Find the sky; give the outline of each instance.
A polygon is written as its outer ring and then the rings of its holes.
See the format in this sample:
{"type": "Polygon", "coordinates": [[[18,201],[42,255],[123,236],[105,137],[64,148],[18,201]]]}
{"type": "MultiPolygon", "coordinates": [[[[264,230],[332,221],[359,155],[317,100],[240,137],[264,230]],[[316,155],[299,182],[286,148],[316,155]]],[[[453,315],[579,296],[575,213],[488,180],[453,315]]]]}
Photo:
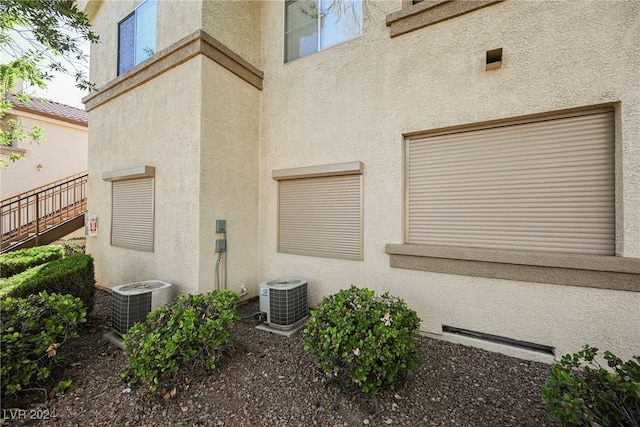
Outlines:
{"type": "MultiPolygon", "coordinates": [[[[47,89],[43,90],[36,87],[27,88],[29,93],[32,93],[36,96],[79,108],[84,110],[84,105],[81,100],[88,93],[75,87],[75,79],[73,76],[57,73],[53,79],[47,83],[47,89]]],[[[4,62],[12,58],[1,48],[0,51],[0,61],[4,62]]],[[[87,56],[89,53],[89,43],[85,42],[82,46],[83,51],[87,56]]],[[[18,36],[13,38],[19,40],[18,36]]],[[[21,45],[27,45],[21,42],[21,45]]],[[[74,70],[70,67],[66,67],[72,70],[74,70]]],[[[88,70],[88,62],[87,67],[88,70]]]]}
{"type": "Polygon", "coordinates": [[[77,108],[84,109],[84,105],[81,100],[88,93],[75,87],[75,78],[72,76],[57,74],[53,80],[47,83],[47,89],[44,90],[37,88],[33,91],[36,96],[72,106],[77,108]]]}
{"type": "MultiPolygon", "coordinates": [[[[77,108],[84,109],[84,105],[81,99],[89,93],[75,87],[75,77],[64,74],[57,73],[53,79],[47,83],[47,89],[44,90],[37,88],[33,91],[36,96],[72,106],[77,108]]],[[[87,56],[89,53],[89,43],[85,42],[81,47],[87,56]]],[[[88,74],[88,61],[87,63],[87,76],[88,74]]]]}

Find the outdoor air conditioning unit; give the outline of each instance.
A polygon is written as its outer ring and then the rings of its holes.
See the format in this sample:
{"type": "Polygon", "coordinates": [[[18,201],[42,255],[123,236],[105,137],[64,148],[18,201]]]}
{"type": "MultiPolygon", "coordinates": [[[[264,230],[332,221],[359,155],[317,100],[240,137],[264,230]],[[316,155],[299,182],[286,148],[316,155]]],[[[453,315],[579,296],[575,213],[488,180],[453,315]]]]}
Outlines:
{"type": "Polygon", "coordinates": [[[157,280],[150,280],[135,283],[117,286],[112,289],[111,318],[111,329],[120,335],[125,335],[134,323],[145,320],[147,314],[158,307],[171,301],[172,297],[172,284],[157,280]]]}
{"type": "Polygon", "coordinates": [[[283,278],[265,282],[260,284],[259,308],[261,312],[266,313],[266,324],[274,328],[286,330],[295,328],[304,322],[309,316],[307,281],[301,279],[287,278],[283,278]]]}

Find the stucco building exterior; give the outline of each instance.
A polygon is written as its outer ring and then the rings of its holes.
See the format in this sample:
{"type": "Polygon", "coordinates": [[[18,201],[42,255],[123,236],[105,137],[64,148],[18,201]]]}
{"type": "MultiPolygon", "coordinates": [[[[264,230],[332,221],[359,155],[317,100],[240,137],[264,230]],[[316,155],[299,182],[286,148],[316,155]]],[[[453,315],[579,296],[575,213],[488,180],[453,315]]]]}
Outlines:
{"type": "Polygon", "coordinates": [[[39,144],[28,141],[15,141],[11,147],[0,147],[1,153],[4,157],[11,152],[19,153],[24,157],[18,162],[5,161],[9,166],[0,170],[0,199],[5,199],[44,185],[87,171],[88,133],[87,113],[83,110],[57,102],[33,97],[29,103],[21,104],[12,95],[8,95],[14,106],[5,116],[3,120],[13,119],[19,121],[25,130],[29,131],[35,126],[42,128],[44,141],[39,144]]]}
{"type": "Polygon", "coordinates": [[[325,1],[145,1],[90,1],[83,4],[102,42],[91,47],[91,78],[99,89],[84,99],[89,116],[89,212],[99,215],[99,235],[88,239],[87,248],[95,258],[97,279],[104,287],[157,278],[174,284],[182,293],[214,290],[220,261],[214,241],[225,236],[227,288],[257,296],[259,282],[278,277],[301,277],[309,280],[310,304],[351,284],[403,297],[422,319],[421,330],[430,335],[546,362],[590,344],[628,358],[640,348],[640,55],[640,3],[631,1],[594,2],[466,1],[343,1],[340,9],[325,10],[325,1]],[[218,219],[226,219],[226,234],[215,233],[218,219]]]}

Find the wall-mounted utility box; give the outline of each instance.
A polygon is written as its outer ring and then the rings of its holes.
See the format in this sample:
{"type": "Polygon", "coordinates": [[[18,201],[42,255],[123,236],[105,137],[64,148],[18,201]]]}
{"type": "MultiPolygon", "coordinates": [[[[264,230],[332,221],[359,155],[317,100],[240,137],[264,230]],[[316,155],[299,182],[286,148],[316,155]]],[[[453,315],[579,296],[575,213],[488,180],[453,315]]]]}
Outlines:
{"type": "Polygon", "coordinates": [[[224,239],[217,239],[215,242],[215,252],[225,252],[226,250],[226,240],[224,239]]]}
{"type": "Polygon", "coordinates": [[[216,220],[216,233],[225,233],[226,231],[226,220],[216,220]]]}

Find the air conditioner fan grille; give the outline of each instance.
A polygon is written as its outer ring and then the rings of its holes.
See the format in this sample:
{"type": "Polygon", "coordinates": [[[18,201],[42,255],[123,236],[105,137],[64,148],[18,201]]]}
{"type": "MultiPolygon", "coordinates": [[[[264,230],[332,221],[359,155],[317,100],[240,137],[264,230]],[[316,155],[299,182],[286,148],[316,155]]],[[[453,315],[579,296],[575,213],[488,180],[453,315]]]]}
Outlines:
{"type": "Polygon", "coordinates": [[[307,283],[292,289],[283,290],[272,288],[270,290],[269,302],[270,308],[270,323],[281,326],[290,326],[303,319],[309,315],[307,288],[307,283]]]}
{"type": "Polygon", "coordinates": [[[111,319],[112,329],[121,335],[126,334],[134,323],[145,320],[147,314],[151,311],[152,299],[152,292],[135,295],[125,295],[114,292],[112,294],[111,319]]]}

